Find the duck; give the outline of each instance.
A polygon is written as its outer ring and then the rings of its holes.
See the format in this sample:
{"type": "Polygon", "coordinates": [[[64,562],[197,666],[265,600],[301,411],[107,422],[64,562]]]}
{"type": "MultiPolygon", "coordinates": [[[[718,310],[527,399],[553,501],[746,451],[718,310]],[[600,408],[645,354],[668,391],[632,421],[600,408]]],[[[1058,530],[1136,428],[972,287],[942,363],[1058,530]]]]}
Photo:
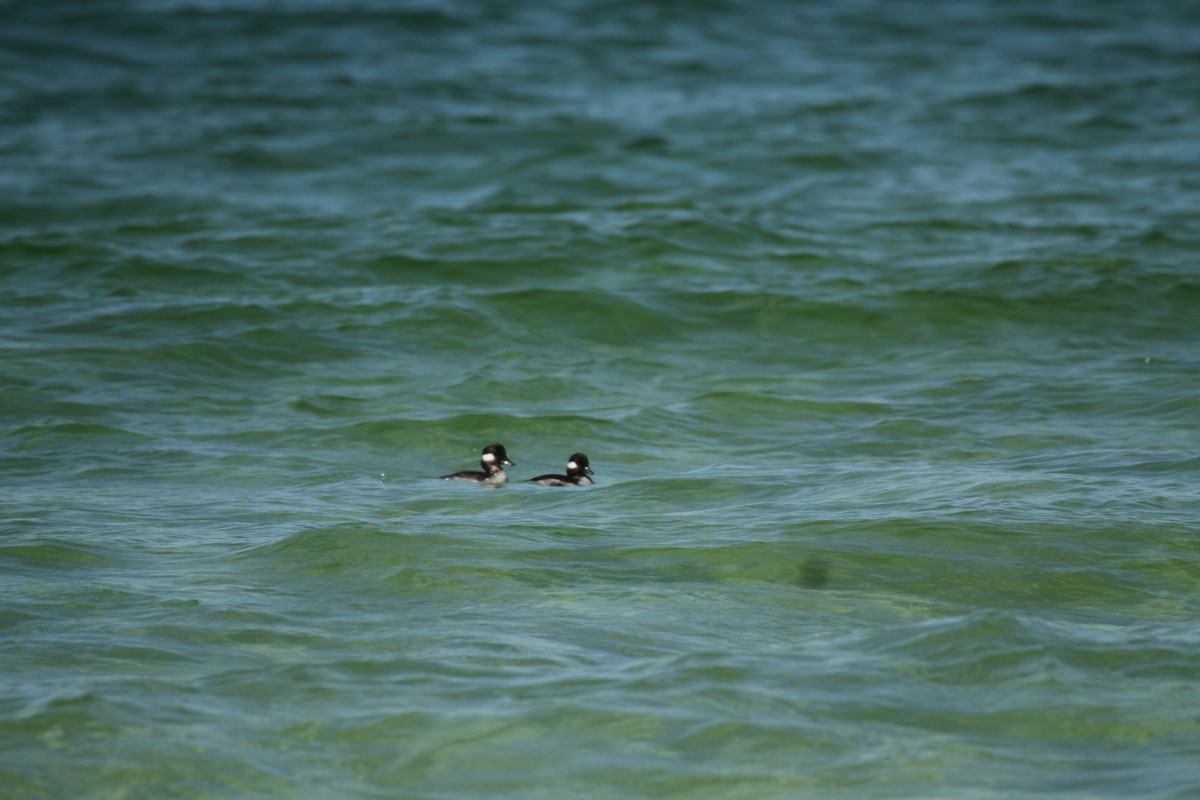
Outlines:
{"type": "Polygon", "coordinates": [[[545,474],[528,480],[546,486],[585,486],[594,484],[594,480],[590,476],[594,474],[590,466],[588,457],[582,453],[575,453],[569,459],[566,466],[566,475],[545,474]]]}
{"type": "Polygon", "coordinates": [[[497,487],[503,485],[508,479],[507,473],[503,470],[503,465],[515,466],[515,462],[510,460],[503,445],[498,443],[494,443],[484,447],[481,453],[481,462],[482,470],[470,470],[455,472],[440,477],[446,480],[465,480],[497,487]]]}

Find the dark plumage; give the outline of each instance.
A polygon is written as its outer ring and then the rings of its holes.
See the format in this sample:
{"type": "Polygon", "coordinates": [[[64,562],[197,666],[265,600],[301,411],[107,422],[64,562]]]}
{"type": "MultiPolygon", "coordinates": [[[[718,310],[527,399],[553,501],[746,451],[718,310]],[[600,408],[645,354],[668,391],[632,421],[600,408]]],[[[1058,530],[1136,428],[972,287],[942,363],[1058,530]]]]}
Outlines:
{"type": "Polygon", "coordinates": [[[507,475],[501,465],[516,465],[508,458],[504,445],[496,443],[483,448],[481,455],[481,461],[482,471],[471,470],[457,472],[442,476],[445,480],[466,480],[494,486],[499,486],[507,481],[507,475]]]}
{"type": "Polygon", "coordinates": [[[567,464],[567,475],[546,474],[530,479],[530,482],[535,482],[547,486],[582,486],[591,485],[595,482],[589,477],[593,474],[587,455],[581,453],[575,453],[570,458],[567,464]]]}

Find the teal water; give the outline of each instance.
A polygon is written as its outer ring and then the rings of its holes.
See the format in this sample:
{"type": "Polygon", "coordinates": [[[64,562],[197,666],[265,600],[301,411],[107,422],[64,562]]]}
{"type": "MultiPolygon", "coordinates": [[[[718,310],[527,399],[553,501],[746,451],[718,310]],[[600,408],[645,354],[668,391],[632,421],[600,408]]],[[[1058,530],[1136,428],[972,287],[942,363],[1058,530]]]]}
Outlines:
{"type": "Polygon", "coordinates": [[[790,3],[699,2],[423,3],[215,0],[0,1],[0,798],[1186,798],[1200,795],[1200,22],[1191,4],[1119,0],[790,3]],[[514,481],[498,491],[436,478],[474,465],[490,441],[507,444],[514,481]],[[577,491],[520,484],[583,450],[599,483],[577,491]]]}

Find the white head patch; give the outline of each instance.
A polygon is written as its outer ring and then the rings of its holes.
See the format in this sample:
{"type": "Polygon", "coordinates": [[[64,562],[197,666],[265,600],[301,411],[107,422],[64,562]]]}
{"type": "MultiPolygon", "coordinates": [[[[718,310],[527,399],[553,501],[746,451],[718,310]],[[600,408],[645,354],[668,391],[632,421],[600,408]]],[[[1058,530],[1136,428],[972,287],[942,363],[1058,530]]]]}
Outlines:
{"type": "Polygon", "coordinates": [[[570,470],[574,470],[578,468],[578,464],[573,460],[568,462],[567,467],[570,470]]]}
{"type": "Polygon", "coordinates": [[[481,460],[488,463],[492,463],[496,460],[496,456],[492,453],[482,453],[481,460]]]}

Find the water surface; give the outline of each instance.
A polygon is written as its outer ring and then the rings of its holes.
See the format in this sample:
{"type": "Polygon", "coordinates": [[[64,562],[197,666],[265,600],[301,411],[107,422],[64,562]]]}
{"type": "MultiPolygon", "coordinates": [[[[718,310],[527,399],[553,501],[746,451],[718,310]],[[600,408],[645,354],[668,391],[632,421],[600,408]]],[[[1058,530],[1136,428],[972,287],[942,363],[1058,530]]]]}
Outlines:
{"type": "Polygon", "coordinates": [[[1193,797],[1200,789],[1200,604],[1198,364],[1200,348],[1200,16],[1184,3],[844,2],[833,8],[782,2],[353,3],[148,0],[35,3],[0,2],[0,556],[1,792],[5,797],[822,798],[1193,797]],[[474,465],[489,442],[502,441],[517,464],[499,491],[436,478],[474,465]],[[579,491],[520,484],[585,451],[599,484],[579,491]]]}

